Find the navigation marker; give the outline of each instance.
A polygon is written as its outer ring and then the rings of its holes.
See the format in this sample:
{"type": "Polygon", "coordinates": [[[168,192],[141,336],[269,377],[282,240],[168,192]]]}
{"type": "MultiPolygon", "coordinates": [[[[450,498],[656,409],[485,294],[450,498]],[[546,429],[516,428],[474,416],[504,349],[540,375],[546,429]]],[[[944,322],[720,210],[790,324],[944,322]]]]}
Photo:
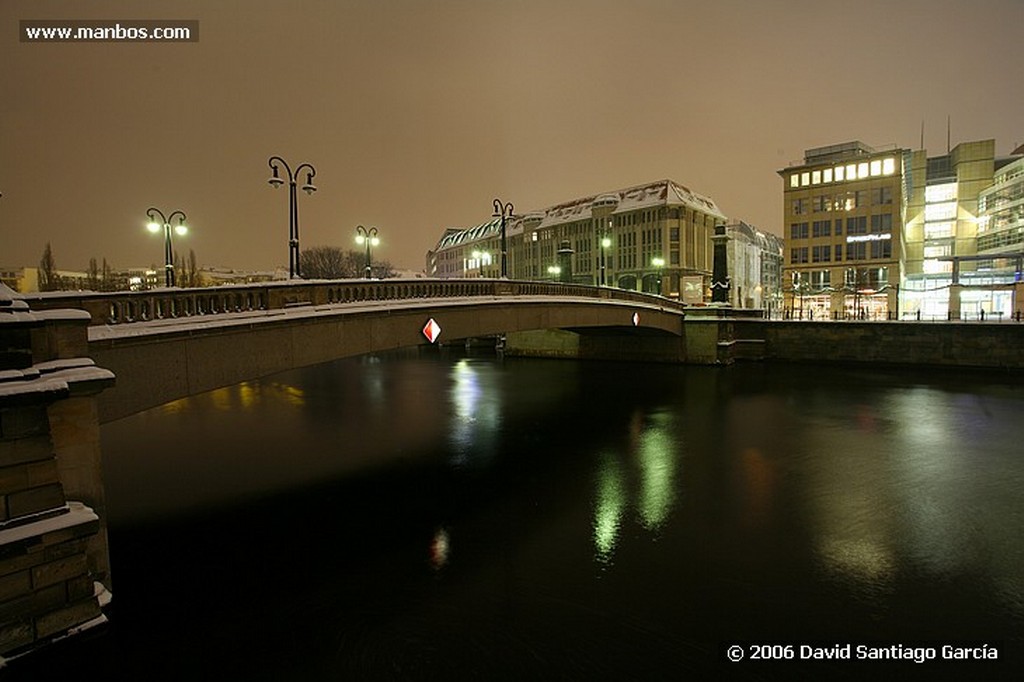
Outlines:
{"type": "Polygon", "coordinates": [[[433,344],[439,336],[441,332],[441,326],[432,318],[430,318],[422,330],[422,332],[429,342],[433,344]]]}

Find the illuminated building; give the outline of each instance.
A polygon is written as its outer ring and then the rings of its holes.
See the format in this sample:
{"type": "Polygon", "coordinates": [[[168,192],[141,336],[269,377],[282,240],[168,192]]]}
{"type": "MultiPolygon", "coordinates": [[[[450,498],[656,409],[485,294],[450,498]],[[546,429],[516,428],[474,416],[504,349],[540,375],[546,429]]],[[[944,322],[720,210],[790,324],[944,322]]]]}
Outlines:
{"type": "MultiPolygon", "coordinates": [[[[538,211],[518,212],[507,224],[509,276],[516,279],[555,280],[640,290],[696,302],[706,301],[712,270],[711,238],[715,225],[727,219],[712,200],[668,179],[573,200],[538,211]]],[[[467,230],[448,229],[427,256],[427,274],[433,277],[496,277],[500,275],[500,217],[467,230]]]]}
{"type": "Polygon", "coordinates": [[[896,315],[903,256],[901,210],[903,197],[902,174],[905,152],[899,149],[878,151],[858,141],[806,150],[803,161],[778,172],[784,183],[784,239],[783,304],[787,316],[807,319],[886,318],[896,315]]]}
{"type": "Polygon", "coordinates": [[[927,319],[959,319],[962,315],[975,316],[992,304],[991,292],[975,288],[989,284],[990,276],[979,270],[977,259],[979,204],[980,193],[993,184],[995,161],[993,139],[958,144],[945,155],[927,157],[925,149],[907,152],[904,163],[905,208],[904,215],[904,235],[906,246],[906,266],[901,295],[901,309],[904,317],[927,319]]]}

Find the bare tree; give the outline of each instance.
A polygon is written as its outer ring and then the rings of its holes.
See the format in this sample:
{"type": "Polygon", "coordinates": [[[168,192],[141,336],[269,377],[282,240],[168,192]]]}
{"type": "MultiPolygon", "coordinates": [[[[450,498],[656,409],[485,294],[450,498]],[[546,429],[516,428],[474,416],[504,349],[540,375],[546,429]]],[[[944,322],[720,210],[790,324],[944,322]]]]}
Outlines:
{"type": "Polygon", "coordinates": [[[197,261],[194,250],[190,248],[188,263],[186,273],[186,281],[185,286],[190,287],[197,287],[200,285],[199,278],[199,274],[197,265],[197,261]]]}
{"type": "Polygon", "coordinates": [[[54,291],[60,289],[60,281],[56,271],[55,260],[53,256],[50,242],[47,242],[39,265],[38,284],[40,291],[54,291]]]}
{"type": "Polygon", "coordinates": [[[98,291],[100,282],[99,277],[99,266],[95,257],[90,257],[87,275],[87,287],[93,291],[98,291]]]}

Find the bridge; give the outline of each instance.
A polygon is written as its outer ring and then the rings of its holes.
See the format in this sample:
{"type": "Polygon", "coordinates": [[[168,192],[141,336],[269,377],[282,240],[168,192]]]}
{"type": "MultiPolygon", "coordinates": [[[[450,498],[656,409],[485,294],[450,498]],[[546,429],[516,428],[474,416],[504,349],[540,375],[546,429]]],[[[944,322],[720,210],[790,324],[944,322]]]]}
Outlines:
{"type": "Polygon", "coordinates": [[[32,310],[75,309],[89,311],[88,355],[96,365],[110,370],[117,376],[116,385],[100,394],[98,407],[101,424],[184,397],[291,369],[357,355],[431,343],[422,331],[431,318],[441,330],[434,342],[456,343],[469,338],[504,337],[509,353],[555,354],[575,357],[680,361],[685,305],[655,295],[604,287],[514,280],[421,280],[305,281],[194,289],[162,289],[137,292],[36,294],[23,297],[32,310]]]}

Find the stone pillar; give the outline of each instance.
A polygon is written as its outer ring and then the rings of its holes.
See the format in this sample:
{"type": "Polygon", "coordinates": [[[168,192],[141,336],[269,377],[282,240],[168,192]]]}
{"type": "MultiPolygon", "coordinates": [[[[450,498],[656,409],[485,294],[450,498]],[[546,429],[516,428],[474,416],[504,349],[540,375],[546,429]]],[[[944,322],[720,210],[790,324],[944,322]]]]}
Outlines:
{"type": "Polygon", "coordinates": [[[727,247],[728,236],[724,224],[717,224],[712,237],[713,247],[713,270],[711,287],[712,291],[712,302],[728,304],[730,284],[728,272],[727,247]]]}
{"type": "Polygon", "coordinates": [[[574,252],[568,240],[563,240],[560,243],[557,253],[559,269],[560,267],[559,281],[563,283],[568,283],[572,282],[572,255],[574,252]]]}
{"type": "Polygon", "coordinates": [[[105,528],[94,507],[103,503],[95,395],[113,383],[113,373],[95,366],[86,356],[88,312],[67,310],[34,312],[9,289],[0,284],[0,660],[105,621],[100,607],[109,599],[109,566],[105,528]]]}

